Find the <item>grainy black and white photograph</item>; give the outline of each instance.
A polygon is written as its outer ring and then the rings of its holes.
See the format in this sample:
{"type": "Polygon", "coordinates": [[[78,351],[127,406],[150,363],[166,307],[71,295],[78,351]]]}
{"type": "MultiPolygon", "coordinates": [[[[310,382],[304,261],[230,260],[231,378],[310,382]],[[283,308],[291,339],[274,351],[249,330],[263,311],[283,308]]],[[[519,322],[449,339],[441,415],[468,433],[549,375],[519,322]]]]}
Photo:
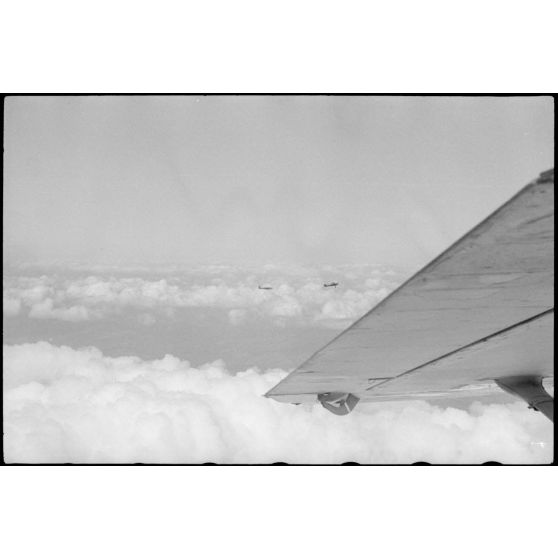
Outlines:
{"type": "Polygon", "coordinates": [[[15,95],[4,98],[3,259],[3,459],[11,464],[415,464],[548,464],[553,460],[554,152],[554,102],[551,96],[321,95],[15,95]]]}

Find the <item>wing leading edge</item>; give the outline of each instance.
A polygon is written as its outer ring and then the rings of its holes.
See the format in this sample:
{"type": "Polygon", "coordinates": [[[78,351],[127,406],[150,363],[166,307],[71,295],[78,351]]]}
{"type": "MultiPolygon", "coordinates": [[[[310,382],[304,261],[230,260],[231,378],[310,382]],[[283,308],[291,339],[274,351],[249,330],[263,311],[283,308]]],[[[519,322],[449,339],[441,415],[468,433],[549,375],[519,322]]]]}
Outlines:
{"type": "Polygon", "coordinates": [[[337,414],[344,414],[354,408],[354,398],[365,401],[434,396],[484,388],[490,392],[497,381],[513,377],[553,378],[554,228],[554,173],[552,169],[541,175],[347,329],[318,351],[265,395],[281,401],[296,403],[307,401],[325,400],[345,402],[348,395],[352,395],[353,406],[344,405],[337,414]]]}

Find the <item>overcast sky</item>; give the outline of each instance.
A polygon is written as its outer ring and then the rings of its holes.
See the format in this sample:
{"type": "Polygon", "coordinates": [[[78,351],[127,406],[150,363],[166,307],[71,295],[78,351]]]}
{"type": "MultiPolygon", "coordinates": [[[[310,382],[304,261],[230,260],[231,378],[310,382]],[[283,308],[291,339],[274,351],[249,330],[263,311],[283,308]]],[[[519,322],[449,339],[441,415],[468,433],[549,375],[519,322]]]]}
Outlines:
{"type": "Polygon", "coordinates": [[[297,97],[174,97],[90,97],[8,97],[5,106],[4,230],[7,259],[104,262],[259,263],[274,261],[301,263],[378,263],[413,267],[424,264],[545,169],[553,167],[553,106],[551,98],[297,97]]]}

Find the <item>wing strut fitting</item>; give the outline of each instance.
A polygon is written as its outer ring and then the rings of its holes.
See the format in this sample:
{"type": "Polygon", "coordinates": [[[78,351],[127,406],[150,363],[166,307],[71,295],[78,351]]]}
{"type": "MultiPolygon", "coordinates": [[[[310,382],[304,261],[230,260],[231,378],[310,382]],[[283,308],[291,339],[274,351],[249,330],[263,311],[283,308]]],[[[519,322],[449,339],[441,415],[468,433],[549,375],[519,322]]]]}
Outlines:
{"type": "Polygon", "coordinates": [[[350,393],[334,392],[327,393],[318,394],[318,399],[324,408],[337,415],[345,415],[351,412],[359,401],[358,397],[350,393]]]}

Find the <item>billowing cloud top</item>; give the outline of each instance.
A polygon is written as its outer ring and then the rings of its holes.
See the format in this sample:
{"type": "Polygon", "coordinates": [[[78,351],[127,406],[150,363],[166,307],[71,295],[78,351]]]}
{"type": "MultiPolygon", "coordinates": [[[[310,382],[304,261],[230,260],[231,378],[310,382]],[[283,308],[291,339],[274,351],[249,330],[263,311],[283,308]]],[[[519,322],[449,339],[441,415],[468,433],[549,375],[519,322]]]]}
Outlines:
{"type": "MultiPolygon", "coordinates": [[[[284,267],[269,264],[260,268],[236,268],[229,266],[205,266],[200,268],[155,270],[135,270],[136,276],[124,272],[101,268],[94,274],[78,269],[62,273],[51,270],[49,274],[12,274],[4,277],[4,315],[9,317],[25,313],[29,318],[80,321],[102,318],[129,308],[166,316],[180,308],[196,307],[217,308],[227,312],[230,323],[236,325],[258,317],[268,318],[283,326],[287,321],[342,329],[362,315],[386,296],[403,280],[405,274],[380,266],[354,265],[316,268],[284,267]],[[324,282],[334,280],[341,284],[335,288],[324,288],[324,282]],[[258,285],[272,286],[271,290],[258,290],[258,285]]],[[[156,321],[152,315],[144,314],[143,320],[146,326],[156,321]]]]}
{"type": "Polygon", "coordinates": [[[263,394],[286,375],[285,371],[275,369],[262,372],[253,368],[232,375],[221,360],[195,368],[169,354],[160,360],[145,361],[135,357],[108,358],[95,348],[74,349],[40,343],[4,346],[4,457],[7,462],[98,463],[133,462],[158,463],[269,463],[281,461],[292,463],[412,463],[418,461],[437,463],[480,463],[492,460],[508,463],[546,463],[552,460],[552,424],[538,413],[531,412],[520,402],[507,405],[484,405],[476,402],[468,410],[442,409],[423,402],[383,404],[362,404],[350,415],[338,418],[318,406],[293,406],[266,399],[263,394]]]}

